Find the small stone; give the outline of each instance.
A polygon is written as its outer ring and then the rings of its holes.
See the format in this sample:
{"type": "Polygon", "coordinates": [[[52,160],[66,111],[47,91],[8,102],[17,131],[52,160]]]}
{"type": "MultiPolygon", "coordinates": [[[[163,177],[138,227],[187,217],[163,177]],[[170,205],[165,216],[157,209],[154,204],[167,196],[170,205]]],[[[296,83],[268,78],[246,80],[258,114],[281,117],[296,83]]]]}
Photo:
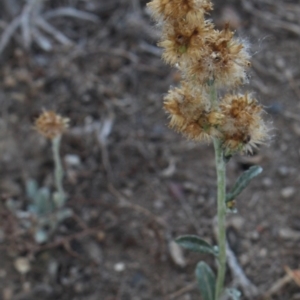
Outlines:
{"type": "Polygon", "coordinates": [[[295,194],[296,191],[294,187],[285,187],[287,188],[283,188],[281,191],[281,196],[286,199],[290,198],[291,197],[295,194]]]}
{"type": "Polygon", "coordinates": [[[284,166],[280,166],[278,169],[279,176],[280,174],[282,177],[286,177],[289,173],[289,171],[288,167],[284,166]]]}
{"type": "Polygon", "coordinates": [[[103,242],[105,240],[106,236],[105,232],[103,231],[98,231],[96,235],[97,241],[99,242],[103,242]]]}
{"type": "Polygon", "coordinates": [[[30,263],[28,259],[29,258],[23,257],[19,257],[14,261],[14,265],[17,271],[22,274],[25,274],[29,272],[31,268],[30,263]]]}
{"type": "Polygon", "coordinates": [[[259,252],[259,256],[263,258],[267,256],[268,252],[266,248],[262,248],[259,252]]]}
{"type": "Polygon", "coordinates": [[[240,231],[242,228],[245,222],[244,218],[243,218],[239,216],[233,216],[235,217],[231,217],[228,221],[228,226],[231,226],[238,231],[240,231]]]}
{"type": "Polygon", "coordinates": [[[241,255],[240,258],[240,262],[242,266],[244,266],[248,264],[250,260],[249,255],[245,253],[241,255]]]}
{"type": "Polygon", "coordinates": [[[164,204],[162,200],[157,199],[157,201],[156,199],[153,203],[154,208],[158,210],[162,209],[164,206],[164,204]]]}
{"type": "Polygon", "coordinates": [[[273,184],[273,182],[271,178],[267,177],[265,177],[264,179],[263,177],[262,183],[264,187],[268,188],[272,186],[273,184]]]}
{"type": "Polygon", "coordinates": [[[49,275],[53,278],[57,278],[56,277],[58,273],[59,267],[59,263],[55,260],[50,260],[48,266],[48,271],[49,275]]]}
{"type": "Polygon", "coordinates": [[[4,79],[4,80],[3,84],[5,88],[12,88],[16,86],[17,84],[17,83],[14,77],[10,76],[6,76],[4,79]]]}
{"type": "Polygon", "coordinates": [[[253,241],[257,241],[258,240],[260,236],[258,232],[257,231],[253,231],[249,233],[249,238],[253,241]]]}
{"type": "Polygon", "coordinates": [[[282,239],[293,240],[300,240],[300,231],[296,231],[289,228],[281,228],[279,231],[279,237],[284,238],[282,239]]]}
{"type": "Polygon", "coordinates": [[[78,155],[70,154],[66,154],[64,158],[65,162],[68,167],[76,167],[80,166],[81,162],[80,157],[78,155]]]}
{"type": "Polygon", "coordinates": [[[103,258],[102,250],[100,246],[95,242],[91,240],[89,241],[87,240],[83,242],[83,244],[84,248],[87,254],[96,264],[100,264],[102,262],[103,258]]]}
{"type": "Polygon", "coordinates": [[[184,257],[182,248],[176,243],[177,242],[172,241],[169,244],[169,249],[171,257],[174,263],[178,266],[182,267],[182,268],[186,266],[186,261],[184,257]]]}
{"type": "Polygon", "coordinates": [[[117,272],[122,272],[124,271],[126,267],[124,263],[122,262],[120,262],[114,265],[114,270],[117,272]]]}

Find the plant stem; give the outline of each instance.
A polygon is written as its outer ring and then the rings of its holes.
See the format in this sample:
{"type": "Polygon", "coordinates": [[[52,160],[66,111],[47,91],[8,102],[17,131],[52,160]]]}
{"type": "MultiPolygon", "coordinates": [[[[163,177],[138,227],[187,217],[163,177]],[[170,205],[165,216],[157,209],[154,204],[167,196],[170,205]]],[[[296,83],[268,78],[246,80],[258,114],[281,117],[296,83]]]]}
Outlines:
{"type": "Polygon", "coordinates": [[[54,161],[55,167],[54,174],[55,182],[55,186],[57,191],[58,197],[58,199],[55,199],[55,203],[58,207],[56,208],[59,208],[63,206],[65,201],[65,194],[62,181],[63,181],[63,169],[61,160],[59,152],[60,147],[61,135],[59,135],[52,139],[52,148],[54,161]]]}
{"type": "MultiPolygon", "coordinates": [[[[224,158],[224,153],[222,147],[221,141],[215,137],[214,142],[215,156],[217,176],[217,204],[218,236],[218,246],[219,250],[218,261],[218,272],[216,286],[215,300],[219,300],[221,297],[223,292],[225,276],[226,266],[226,207],[225,198],[226,200],[226,164],[224,158]]],[[[214,82],[210,86],[210,99],[213,109],[218,110],[219,106],[217,91],[214,82]]]]}
{"type": "Polygon", "coordinates": [[[224,154],[221,145],[221,141],[218,139],[214,139],[215,156],[216,164],[217,176],[218,198],[218,207],[217,211],[218,227],[218,245],[219,249],[218,264],[219,262],[218,268],[218,272],[216,286],[216,300],[219,300],[222,294],[223,290],[225,276],[226,266],[226,226],[225,222],[226,218],[226,206],[225,202],[226,194],[226,167],[224,159],[224,154]]]}

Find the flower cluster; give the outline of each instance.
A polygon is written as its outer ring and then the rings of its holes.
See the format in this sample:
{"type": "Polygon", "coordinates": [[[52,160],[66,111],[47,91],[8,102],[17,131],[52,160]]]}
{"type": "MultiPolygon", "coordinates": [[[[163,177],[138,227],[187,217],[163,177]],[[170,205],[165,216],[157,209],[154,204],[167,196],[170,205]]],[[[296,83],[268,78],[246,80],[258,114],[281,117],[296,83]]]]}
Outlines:
{"type": "Polygon", "coordinates": [[[267,128],[262,119],[263,109],[251,95],[229,94],[224,97],[212,96],[217,89],[224,91],[231,89],[236,89],[247,81],[246,70],[250,66],[248,49],[246,43],[236,38],[228,25],[222,30],[215,29],[213,22],[205,17],[213,9],[211,1],[207,0],[154,0],[147,4],[154,18],[162,28],[161,40],[158,45],[163,48],[163,59],[169,64],[178,68],[182,74],[182,81],[179,87],[172,88],[164,99],[164,108],[170,115],[170,126],[190,138],[199,141],[214,138],[220,139],[225,150],[230,152],[243,151],[247,152],[257,145],[265,141],[267,137],[267,128]]]}
{"type": "Polygon", "coordinates": [[[66,130],[68,126],[69,120],[68,118],[64,118],[57,114],[53,111],[45,111],[36,119],[35,124],[35,129],[42,135],[47,138],[52,140],[53,139],[58,136],[59,136],[66,130]]]}

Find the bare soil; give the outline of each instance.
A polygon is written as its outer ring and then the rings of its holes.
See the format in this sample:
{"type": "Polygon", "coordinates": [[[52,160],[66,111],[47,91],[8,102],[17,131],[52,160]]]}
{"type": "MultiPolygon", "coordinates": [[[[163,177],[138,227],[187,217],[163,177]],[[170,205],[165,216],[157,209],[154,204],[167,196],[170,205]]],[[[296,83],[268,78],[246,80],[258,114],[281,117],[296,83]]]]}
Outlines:
{"type": "MultiPolygon", "coordinates": [[[[0,298],[6,300],[58,299],[63,300],[169,300],[174,299],[191,300],[202,299],[194,283],[194,267],[199,260],[205,260],[215,269],[214,261],[210,257],[184,251],[185,266],[180,266],[170,251],[171,242],[178,236],[184,234],[198,234],[214,244],[213,221],[216,211],[216,178],[212,145],[198,144],[187,140],[169,129],[167,117],[162,109],[162,99],[170,85],[179,84],[179,73],[164,64],[160,58],[161,50],[155,46],[159,35],[145,7],[146,0],[77,1],[47,3],[45,10],[63,5],[93,12],[100,18],[99,25],[67,17],[54,19],[52,24],[75,42],[77,46],[68,48],[57,45],[53,52],[43,52],[34,44],[30,51],[25,51],[15,38],[2,55],[0,65],[0,197],[0,298]],[[6,208],[9,201],[14,201],[20,211],[24,211],[29,201],[26,197],[25,184],[32,177],[42,186],[53,188],[51,144],[33,130],[34,120],[43,109],[51,109],[71,119],[70,128],[63,138],[61,152],[66,172],[65,187],[69,197],[67,205],[74,211],[74,217],[65,220],[46,244],[36,245],[30,229],[22,228],[20,220],[6,208]],[[21,256],[30,264],[30,271],[23,275],[17,271],[16,263],[21,256]],[[99,138],[105,126],[112,124],[106,139],[99,138]]],[[[238,214],[228,216],[228,239],[231,248],[246,275],[260,292],[259,300],[280,279],[286,275],[285,265],[294,270],[300,268],[300,202],[299,195],[300,175],[299,171],[300,147],[300,39],[300,8],[297,1],[237,0],[224,1],[215,1],[215,10],[212,17],[221,28],[228,19],[239,36],[248,40],[253,54],[249,85],[245,89],[253,92],[264,105],[267,112],[266,117],[273,129],[271,143],[262,147],[252,156],[235,156],[228,164],[228,189],[242,172],[252,165],[259,164],[265,169],[237,199],[238,214]]],[[[300,299],[300,287],[291,281],[277,290],[269,299],[287,300],[300,299]]],[[[228,267],[227,284],[231,286],[233,279],[232,270],[228,267]]]]}

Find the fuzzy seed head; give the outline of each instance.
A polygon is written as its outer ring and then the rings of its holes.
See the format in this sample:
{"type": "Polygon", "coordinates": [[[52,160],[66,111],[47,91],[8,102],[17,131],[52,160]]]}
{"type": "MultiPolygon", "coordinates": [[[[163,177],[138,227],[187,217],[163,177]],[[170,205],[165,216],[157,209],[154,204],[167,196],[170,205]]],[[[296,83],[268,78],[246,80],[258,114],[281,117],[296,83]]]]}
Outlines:
{"type": "Polygon", "coordinates": [[[170,127],[191,139],[199,141],[214,138],[221,140],[225,149],[229,154],[238,151],[251,152],[253,148],[267,140],[268,136],[268,130],[262,118],[263,109],[251,95],[227,95],[223,99],[219,98],[218,91],[227,92],[231,89],[235,89],[247,82],[246,72],[250,65],[250,56],[245,42],[235,37],[227,24],[223,30],[216,30],[212,21],[206,19],[206,15],[212,10],[212,4],[210,0],[152,0],[148,5],[154,17],[162,28],[162,34],[158,46],[163,48],[163,58],[165,62],[179,69],[183,78],[180,87],[172,88],[164,98],[164,107],[170,118],[170,127]]]}
{"type": "Polygon", "coordinates": [[[244,95],[227,95],[222,101],[220,106],[222,113],[224,116],[224,122],[220,130],[222,131],[225,148],[232,152],[240,151],[247,152],[252,152],[253,149],[267,140],[268,136],[268,130],[262,118],[263,111],[261,105],[259,105],[257,101],[251,97],[251,95],[246,94],[244,95]]]}
{"type": "Polygon", "coordinates": [[[207,0],[154,0],[147,4],[152,12],[154,18],[158,21],[162,19],[164,20],[173,19],[179,19],[186,18],[189,22],[193,23],[197,22],[203,18],[203,14],[208,12],[212,10],[212,5],[211,1],[207,0]]]}
{"type": "Polygon", "coordinates": [[[68,127],[69,120],[68,118],[64,118],[57,114],[53,111],[45,111],[36,119],[35,124],[35,128],[40,134],[49,139],[53,139],[58,136],[62,134],[68,127]]]}

